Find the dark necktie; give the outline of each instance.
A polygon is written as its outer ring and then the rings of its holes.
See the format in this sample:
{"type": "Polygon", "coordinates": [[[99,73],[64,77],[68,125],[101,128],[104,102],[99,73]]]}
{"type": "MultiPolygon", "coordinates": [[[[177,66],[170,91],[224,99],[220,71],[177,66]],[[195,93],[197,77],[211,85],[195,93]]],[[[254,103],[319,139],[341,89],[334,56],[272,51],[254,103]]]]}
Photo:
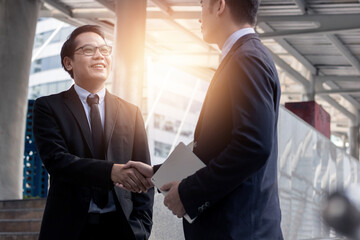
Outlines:
{"type": "MultiPolygon", "coordinates": [[[[97,94],[93,95],[88,95],[87,102],[90,107],[90,117],[92,137],[92,148],[94,155],[93,157],[96,159],[105,159],[104,149],[103,130],[100,115],[98,104],[99,104],[99,98],[97,94]]],[[[93,199],[96,204],[99,208],[104,208],[108,201],[108,195],[107,191],[99,189],[100,190],[93,190],[93,199]]]]}

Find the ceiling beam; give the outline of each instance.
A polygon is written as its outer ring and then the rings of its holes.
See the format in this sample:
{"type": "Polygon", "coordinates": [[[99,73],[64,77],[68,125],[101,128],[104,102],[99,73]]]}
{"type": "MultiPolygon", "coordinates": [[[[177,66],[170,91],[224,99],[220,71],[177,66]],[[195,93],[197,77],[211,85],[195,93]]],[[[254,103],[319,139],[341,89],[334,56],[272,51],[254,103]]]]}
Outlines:
{"type": "MultiPolygon", "coordinates": [[[[360,18],[359,14],[312,14],[310,15],[294,15],[272,16],[265,16],[259,15],[257,19],[258,23],[263,22],[315,22],[320,24],[321,28],[308,29],[306,30],[315,32],[319,30],[323,32],[326,31],[336,31],[347,30],[358,29],[360,18]]],[[[164,1],[160,0],[150,0],[161,10],[147,10],[147,19],[162,19],[167,18],[164,16],[171,16],[172,20],[179,19],[189,19],[198,20],[201,14],[201,11],[173,11],[170,6],[166,5],[164,1]]],[[[78,13],[72,17],[90,17],[94,18],[103,17],[111,17],[110,13],[103,9],[103,10],[90,8],[91,9],[74,9],[70,10],[65,6],[53,0],[45,0],[45,2],[62,12],[70,16],[76,12],[78,13]]],[[[104,0],[95,0],[104,6],[108,11],[113,12],[113,5],[104,0]]],[[[289,31],[293,34],[297,34],[298,31],[289,31]]]]}
{"type": "MultiPolygon", "coordinates": [[[[276,64],[289,74],[306,89],[309,89],[311,83],[299,73],[290,66],[277,55],[275,54],[269,49],[273,57],[276,64]]],[[[317,72],[315,67],[303,56],[295,49],[284,39],[279,38],[274,40],[277,42],[302,63],[306,67],[308,67],[308,70],[312,72],[313,76],[317,72]]],[[[347,117],[352,121],[355,121],[356,116],[350,112],[336,101],[328,95],[322,94],[317,95],[327,102],[336,109],[347,117]]],[[[349,101],[355,106],[358,107],[359,103],[348,95],[343,93],[343,97],[349,101]]],[[[273,31],[272,28],[265,23],[259,26],[266,31],[273,31]]],[[[330,82],[331,87],[339,88],[335,83],[330,82]]]]}
{"type": "Polygon", "coordinates": [[[161,0],[150,0],[163,11],[160,13],[164,16],[162,17],[167,20],[167,22],[177,29],[184,33],[201,45],[206,49],[209,49],[209,51],[214,51],[219,53],[220,54],[219,50],[208,44],[196,35],[180,24],[175,21],[172,16],[173,12],[170,7],[165,1],[161,0]]]}
{"type": "Polygon", "coordinates": [[[169,5],[166,1],[162,0],[148,0],[151,2],[159,8],[160,8],[160,10],[164,13],[169,16],[172,16],[173,12],[172,8],[169,5]]]}
{"type": "MultiPolygon", "coordinates": [[[[197,20],[200,18],[201,14],[201,12],[199,11],[172,11],[171,16],[174,19],[182,19],[193,20],[197,20]]],[[[147,12],[147,18],[152,19],[159,19],[163,18],[163,15],[159,14],[162,12],[160,11],[154,11],[152,10],[147,12]]]]}
{"type": "Polygon", "coordinates": [[[294,80],[300,83],[305,89],[309,89],[310,85],[310,82],[298,72],[290,66],[282,59],[276,54],[274,53],[270,50],[270,52],[276,64],[286,72],[292,76],[294,80]]]}
{"type": "Polygon", "coordinates": [[[269,23],[274,22],[312,22],[319,23],[319,27],[315,28],[299,30],[283,30],[268,33],[258,34],[262,39],[275,38],[279,38],[294,37],[300,35],[316,34],[333,33],[360,29],[360,14],[358,14],[320,15],[305,15],[283,16],[258,16],[258,22],[265,22],[269,23]]]}
{"type": "MultiPolygon", "coordinates": [[[[304,65],[313,75],[317,74],[317,69],[310,63],[308,59],[307,59],[300,53],[290,44],[285,39],[279,38],[275,40],[278,44],[279,44],[290,54],[304,65]]],[[[270,27],[267,23],[263,22],[261,23],[259,23],[259,27],[266,32],[274,32],[273,28],[270,27]]]]}
{"type": "Polygon", "coordinates": [[[116,7],[112,4],[108,2],[110,1],[102,0],[97,0],[95,1],[99,3],[109,10],[113,12],[114,12],[115,8],[116,7]]]}
{"type": "Polygon", "coordinates": [[[321,95],[318,97],[320,97],[326,101],[336,109],[347,117],[348,117],[350,121],[355,122],[356,120],[356,116],[350,112],[344,107],[335,100],[329,96],[327,95],[321,95]]]}
{"type": "Polygon", "coordinates": [[[316,81],[325,82],[331,81],[334,82],[358,82],[360,85],[360,76],[354,75],[356,76],[331,76],[327,75],[329,76],[316,76],[315,79],[316,81]]]}
{"type": "Polygon", "coordinates": [[[332,43],[341,53],[349,62],[358,72],[359,74],[360,72],[360,62],[351,52],[342,42],[338,37],[332,34],[328,34],[327,36],[328,38],[332,43]]]}
{"type": "Polygon", "coordinates": [[[303,15],[306,14],[307,10],[307,7],[304,1],[305,0],[294,0],[296,5],[297,5],[303,15]]]}
{"type": "MultiPolygon", "coordinates": [[[[84,23],[83,19],[79,19],[73,18],[73,14],[71,10],[67,7],[58,3],[53,0],[45,0],[44,4],[44,8],[49,10],[41,10],[40,13],[43,12],[49,12],[50,14],[51,15],[46,17],[52,17],[69,24],[75,26],[80,26],[84,24],[84,23]]],[[[42,17],[41,13],[38,17],[42,17]]]]}
{"type": "Polygon", "coordinates": [[[65,5],[58,2],[59,1],[51,0],[45,0],[44,4],[46,5],[47,4],[56,9],[60,12],[66,15],[67,16],[72,17],[72,13],[71,9],[70,9],[66,6],[65,5]]]}
{"type": "MultiPolygon", "coordinates": [[[[355,97],[350,96],[349,93],[348,93],[342,92],[344,93],[339,93],[339,94],[353,105],[353,107],[359,110],[360,108],[360,103],[355,99],[353,98],[355,97]]],[[[332,88],[332,90],[338,90],[342,88],[340,87],[334,82],[333,82],[330,81],[326,83],[328,86],[332,88]]]]}
{"type": "MultiPolygon", "coordinates": [[[[290,66],[275,53],[274,53],[269,49],[273,57],[276,64],[289,74],[298,82],[304,86],[305,90],[308,90],[310,86],[310,82],[304,77],[294,69],[290,66]]],[[[281,46],[285,49],[293,56],[297,59],[312,72],[316,73],[316,69],[310,62],[285,40],[283,39],[276,39],[275,41],[281,46]]],[[[266,23],[260,23],[259,26],[266,32],[273,32],[274,30],[266,23]]]]}
{"type": "MultiPolygon", "coordinates": [[[[345,22],[349,20],[359,20],[360,18],[359,14],[313,14],[309,15],[287,15],[265,16],[258,16],[258,22],[263,22],[261,21],[268,22],[317,22],[321,23],[325,25],[330,25],[334,23],[338,22],[338,20],[342,20],[342,22],[345,22]]],[[[354,25],[350,25],[348,26],[352,26],[354,25]]]]}
{"type": "Polygon", "coordinates": [[[337,89],[327,90],[323,90],[315,91],[315,94],[320,95],[338,94],[347,93],[347,94],[356,93],[360,93],[360,88],[352,88],[350,89],[337,89]]]}
{"type": "MultiPolygon", "coordinates": [[[[210,52],[215,52],[220,53],[219,50],[210,45],[203,41],[203,40],[183,26],[175,21],[173,17],[173,13],[174,13],[169,5],[166,1],[162,0],[149,0],[154,4],[158,7],[159,7],[161,11],[158,11],[157,14],[158,18],[165,19],[170,24],[174,27],[187,35],[199,44],[203,46],[204,48],[209,49],[210,52]]],[[[110,5],[108,1],[104,0],[95,0],[100,3],[110,10],[110,11],[114,12],[114,6],[110,5]]],[[[151,11],[147,11],[147,17],[148,19],[150,14],[151,16],[151,11]]],[[[92,15],[93,17],[94,19],[94,15],[92,15]]]]}
{"type": "MultiPolygon", "coordinates": [[[[299,61],[311,72],[315,79],[314,80],[316,83],[316,79],[321,76],[317,76],[320,72],[301,54],[291,45],[284,39],[280,38],[275,39],[275,41],[282,46],[285,50],[299,61]]],[[[355,108],[360,109],[360,103],[352,97],[345,93],[341,93],[342,98],[343,97],[351,103],[355,108]]],[[[264,31],[269,32],[273,32],[273,30],[268,24],[263,22],[259,24],[259,28],[260,26],[264,31]]],[[[330,87],[336,89],[341,89],[338,85],[333,82],[332,83],[330,80],[326,82],[330,87]]]]}
{"type": "MultiPolygon", "coordinates": [[[[165,10],[158,10],[148,9],[147,12],[147,19],[164,19],[164,15],[163,14],[171,13],[172,20],[173,19],[198,20],[200,16],[201,13],[198,11],[174,11],[168,12],[165,10]]],[[[101,8],[75,9],[72,10],[73,18],[111,18],[115,17],[114,13],[115,12],[106,7],[105,8],[101,8]]],[[[40,11],[40,15],[46,15],[42,17],[45,17],[49,14],[47,10],[41,9],[40,11]]]]}
{"type": "Polygon", "coordinates": [[[60,18],[64,16],[64,14],[59,12],[57,9],[52,10],[48,9],[41,9],[39,12],[39,13],[38,17],[41,18],[60,18]]]}
{"type": "Polygon", "coordinates": [[[106,8],[96,8],[92,9],[73,9],[72,13],[74,18],[93,18],[91,19],[100,18],[109,18],[114,19],[116,16],[114,12],[106,8]]]}
{"type": "MultiPolygon", "coordinates": [[[[115,13],[105,8],[97,8],[93,9],[73,9],[72,12],[72,18],[77,19],[77,18],[82,19],[86,19],[86,18],[90,19],[103,18],[109,18],[114,19],[115,17],[115,13]]],[[[39,17],[51,17],[56,18],[63,14],[64,13],[60,13],[58,9],[52,10],[47,10],[41,9],[39,15],[39,17]]]]}

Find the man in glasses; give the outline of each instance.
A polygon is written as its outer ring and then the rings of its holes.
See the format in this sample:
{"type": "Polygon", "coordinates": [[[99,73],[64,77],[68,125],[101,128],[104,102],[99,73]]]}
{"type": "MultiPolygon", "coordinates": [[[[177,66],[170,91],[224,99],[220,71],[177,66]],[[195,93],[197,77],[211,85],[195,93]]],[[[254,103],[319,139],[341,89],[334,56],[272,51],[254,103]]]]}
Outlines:
{"type": "Polygon", "coordinates": [[[149,237],[152,225],[153,189],[145,190],[150,187],[148,183],[137,170],[123,167],[128,160],[140,161],[146,164],[150,164],[150,160],[146,134],[141,113],[137,107],[109,93],[105,88],[105,82],[109,75],[111,67],[111,54],[112,48],[106,43],[103,32],[98,26],[90,25],[85,25],[74,30],[64,44],[61,51],[61,61],[64,68],[74,80],[75,84],[68,90],[57,94],[37,99],[34,106],[34,124],[33,128],[37,146],[42,160],[50,175],[50,186],[39,239],[145,239],[149,237]],[[114,183],[121,183],[134,193],[118,188],[114,188],[114,183]]]}

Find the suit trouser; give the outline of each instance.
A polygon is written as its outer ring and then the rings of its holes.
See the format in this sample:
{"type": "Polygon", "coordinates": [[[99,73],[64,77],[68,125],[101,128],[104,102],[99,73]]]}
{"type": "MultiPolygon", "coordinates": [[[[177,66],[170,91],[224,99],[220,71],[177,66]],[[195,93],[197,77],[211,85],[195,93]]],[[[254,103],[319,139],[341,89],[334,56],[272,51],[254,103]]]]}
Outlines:
{"type": "Polygon", "coordinates": [[[135,240],[134,236],[127,223],[124,224],[122,216],[118,211],[114,212],[100,214],[98,213],[88,213],[86,224],[82,230],[79,239],[80,240],[135,240]]]}

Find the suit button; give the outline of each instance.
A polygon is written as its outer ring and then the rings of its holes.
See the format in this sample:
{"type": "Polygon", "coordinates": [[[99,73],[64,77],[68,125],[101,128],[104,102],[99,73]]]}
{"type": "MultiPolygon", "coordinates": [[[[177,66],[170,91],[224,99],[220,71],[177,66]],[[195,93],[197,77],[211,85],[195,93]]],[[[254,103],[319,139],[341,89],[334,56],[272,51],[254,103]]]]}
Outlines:
{"type": "Polygon", "coordinates": [[[204,211],[204,207],[202,206],[198,208],[198,212],[201,213],[204,211]]]}

